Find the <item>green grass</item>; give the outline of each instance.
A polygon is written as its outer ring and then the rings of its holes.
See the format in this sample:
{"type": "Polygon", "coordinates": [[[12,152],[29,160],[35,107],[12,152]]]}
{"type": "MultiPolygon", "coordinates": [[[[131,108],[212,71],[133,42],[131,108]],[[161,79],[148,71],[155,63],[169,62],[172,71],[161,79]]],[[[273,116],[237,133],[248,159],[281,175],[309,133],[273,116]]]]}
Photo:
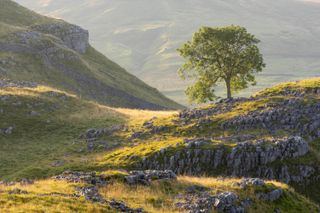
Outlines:
{"type": "MultiPolygon", "coordinates": [[[[41,178],[51,176],[62,172],[68,169],[77,170],[95,170],[101,167],[96,159],[104,153],[109,152],[99,148],[90,153],[87,149],[87,145],[84,139],[79,138],[80,134],[84,134],[88,128],[106,128],[115,125],[128,123],[140,123],[155,116],[162,117],[168,116],[175,112],[160,112],[126,109],[108,107],[92,102],[81,99],[74,95],[46,86],[39,86],[36,88],[0,88],[0,97],[8,97],[7,101],[0,101],[0,107],[3,111],[0,115],[0,128],[14,127],[13,133],[9,135],[0,134],[0,180],[15,180],[23,178],[41,178]],[[57,162],[62,162],[62,165],[55,165],[57,162]],[[31,115],[32,111],[39,115],[31,115]],[[54,96],[50,95],[54,91],[54,96]]],[[[119,136],[99,138],[110,143],[118,142],[126,144],[127,142],[120,131],[119,136]]]]}
{"type": "Polygon", "coordinates": [[[42,16],[25,8],[14,2],[10,0],[1,0],[0,5],[0,21],[11,25],[22,26],[29,26],[37,23],[38,24],[47,23],[52,21],[52,19],[42,16]]]}
{"type": "Polygon", "coordinates": [[[126,116],[109,108],[94,103],[81,100],[73,96],[64,94],[60,90],[58,97],[48,97],[47,92],[56,90],[46,87],[39,87],[34,89],[23,89],[9,88],[0,90],[0,95],[10,97],[7,101],[0,103],[0,108],[5,112],[0,115],[0,128],[14,127],[12,135],[0,135],[0,140],[1,146],[0,153],[0,175],[1,179],[15,179],[25,177],[33,178],[36,177],[43,177],[61,172],[69,167],[84,168],[91,166],[84,162],[92,158],[92,154],[78,151],[86,147],[85,141],[79,139],[79,135],[85,132],[87,128],[106,127],[124,122],[126,116]],[[65,161],[65,165],[61,167],[55,167],[51,165],[58,160],[65,161]],[[31,116],[31,110],[40,114],[36,116],[31,116]]]}
{"type": "Polygon", "coordinates": [[[93,213],[98,212],[100,213],[105,212],[116,212],[107,206],[102,204],[94,204],[85,200],[83,197],[79,198],[73,197],[72,196],[76,191],[76,187],[82,186],[84,184],[73,184],[67,183],[63,181],[43,180],[44,181],[39,181],[32,185],[28,186],[24,186],[18,185],[7,187],[0,186],[1,193],[0,194],[0,202],[1,204],[0,211],[11,213],[22,212],[84,212],[82,213],[91,212],[93,213]],[[28,194],[19,195],[15,194],[10,195],[6,192],[18,188],[28,192],[28,194]],[[50,193],[56,193],[57,195],[50,195],[50,193]],[[59,195],[57,193],[65,194],[65,196],[59,195]]]}
{"type": "Polygon", "coordinates": [[[257,96],[272,95],[276,95],[285,90],[303,90],[307,91],[311,89],[318,88],[320,88],[320,78],[310,78],[312,79],[308,79],[294,82],[290,82],[282,83],[270,88],[268,88],[256,94],[257,96]]]}

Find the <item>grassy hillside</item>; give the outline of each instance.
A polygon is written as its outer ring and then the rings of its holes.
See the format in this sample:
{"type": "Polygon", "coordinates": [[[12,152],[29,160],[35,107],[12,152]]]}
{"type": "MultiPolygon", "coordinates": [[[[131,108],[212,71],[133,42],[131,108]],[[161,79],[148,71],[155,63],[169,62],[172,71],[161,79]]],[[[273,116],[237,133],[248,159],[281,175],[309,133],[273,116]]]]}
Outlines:
{"type": "Polygon", "coordinates": [[[1,124],[0,128],[6,128],[13,127],[12,134],[0,134],[1,144],[0,155],[1,160],[0,173],[1,179],[25,177],[39,177],[63,171],[65,166],[69,166],[82,164],[81,161],[86,160],[86,153],[81,152],[81,148],[86,148],[86,143],[78,141],[79,134],[87,129],[101,125],[106,127],[114,124],[118,124],[123,122],[125,118],[121,113],[118,113],[111,109],[97,104],[81,100],[74,96],[49,87],[40,86],[35,88],[10,88],[0,89],[0,95],[1,99],[0,106],[1,112],[0,116],[1,124]],[[54,164],[60,161],[66,165],[61,167],[55,167],[54,164]]]}
{"type": "MultiPolygon", "coordinates": [[[[93,151],[87,149],[87,141],[78,137],[91,128],[105,128],[125,123],[131,120],[149,119],[155,115],[164,116],[172,112],[160,112],[144,111],[124,109],[115,109],[80,99],[76,96],[62,91],[45,86],[40,85],[34,88],[20,88],[14,87],[0,88],[0,141],[1,145],[0,154],[0,179],[16,179],[23,178],[43,177],[61,172],[69,168],[87,169],[94,165],[91,161],[96,158],[97,152],[105,151],[102,144],[93,151]],[[5,129],[12,129],[9,134],[4,133],[5,129]]],[[[119,145],[126,142],[118,141],[119,145]]]]}
{"type": "Polygon", "coordinates": [[[320,203],[318,195],[320,188],[315,186],[320,172],[317,166],[320,162],[319,153],[319,118],[320,79],[316,78],[296,82],[284,83],[258,93],[253,98],[236,100],[229,102],[223,102],[208,106],[183,112],[178,115],[150,120],[143,125],[138,123],[130,125],[127,132],[122,132],[119,136],[133,141],[136,145],[122,148],[106,154],[98,159],[99,165],[105,168],[124,168],[135,169],[139,168],[158,169],[169,168],[181,174],[224,176],[233,174],[236,169],[245,169],[237,176],[261,176],[270,178],[267,171],[264,176],[256,171],[273,170],[271,179],[277,179],[289,183],[301,192],[320,203]],[[249,158],[256,155],[256,153],[251,153],[252,149],[260,149],[257,144],[264,140],[262,147],[270,147],[276,140],[292,136],[301,136],[308,141],[309,151],[306,155],[284,159],[271,158],[272,163],[258,163],[260,158],[249,158]],[[230,168],[232,164],[227,163],[227,158],[235,147],[241,148],[241,142],[248,142],[253,145],[244,154],[245,162],[238,164],[240,168],[230,168]],[[208,157],[208,152],[216,153],[221,152],[224,160],[219,161],[220,166],[213,167],[216,157],[208,157]],[[191,140],[199,141],[200,145],[188,145],[191,140]],[[310,168],[311,173],[303,174],[302,168],[310,168]],[[244,167],[246,165],[256,165],[250,169],[244,167]],[[267,117],[271,112],[278,117],[267,117]],[[205,162],[200,156],[207,156],[205,162]],[[287,170],[287,174],[283,175],[283,170],[287,170]],[[171,159],[176,159],[173,163],[171,159]]]}
{"type": "MultiPolygon", "coordinates": [[[[243,91],[240,95],[249,95],[273,84],[288,80],[300,79],[319,76],[320,35],[319,24],[313,20],[320,20],[320,4],[312,1],[296,0],[286,0],[270,1],[266,0],[254,1],[247,0],[219,1],[204,0],[200,2],[184,0],[171,0],[155,1],[143,0],[136,2],[129,0],[122,1],[114,0],[108,1],[98,0],[91,2],[84,0],[78,0],[80,4],[74,5],[73,0],[56,0],[45,3],[39,0],[15,0],[18,2],[43,14],[47,14],[56,17],[60,17],[89,29],[92,34],[92,43],[94,47],[125,67],[131,72],[177,101],[185,103],[186,99],[183,92],[187,84],[180,80],[176,74],[177,68],[183,63],[175,50],[185,42],[191,39],[193,32],[197,31],[200,26],[221,26],[233,24],[244,26],[261,40],[261,51],[265,57],[267,66],[264,72],[258,75],[258,85],[243,91]],[[129,15],[130,19],[122,18],[129,15]]],[[[219,95],[225,95],[223,90],[219,89],[219,95]]]]}
{"type": "MultiPolygon", "coordinates": [[[[0,182],[0,211],[9,212],[34,212],[38,211],[55,212],[118,212],[111,204],[113,200],[122,201],[130,208],[142,208],[148,212],[183,212],[178,203],[196,203],[210,196],[218,196],[222,193],[233,193],[237,195],[236,205],[243,205],[244,201],[249,202],[245,212],[266,213],[276,210],[283,212],[318,212],[319,206],[308,198],[318,202],[317,196],[319,188],[312,178],[318,175],[306,176],[308,182],[291,183],[287,184],[265,180],[265,185],[242,187],[240,177],[229,178],[228,165],[221,165],[215,169],[208,166],[216,162],[207,157],[205,163],[200,159],[193,158],[189,164],[184,164],[191,169],[201,168],[197,174],[181,173],[177,170],[178,179],[162,180],[154,180],[149,184],[130,185],[125,181],[132,169],[160,169],[166,158],[179,155],[183,156],[185,152],[214,152],[222,147],[225,151],[222,158],[229,159],[228,155],[238,144],[238,136],[250,138],[257,144],[259,140],[267,140],[272,145],[272,138],[294,135],[294,129],[286,129],[284,124],[276,121],[277,131],[273,132],[256,124],[256,128],[248,128],[240,131],[232,126],[222,130],[220,124],[240,116],[247,117],[253,112],[269,110],[270,108],[285,109],[287,105],[280,105],[292,99],[306,101],[305,109],[314,104],[319,103],[320,79],[311,79],[303,81],[282,84],[258,93],[255,98],[239,100],[227,103],[221,103],[178,113],[163,111],[158,112],[108,107],[84,100],[74,95],[50,87],[38,85],[28,82],[9,81],[14,85],[0,88],[0,179],[6,182],[0,182]],[[93,182],[73,181],[68,182],[64,179],[51,179],[50,176],[61,174],[65,170],[80,171],[96,171],[95,178],[103,178],[107,183],[95,186],[99,195],[106,202],[94,202],[78,190],[91,186],[93,182]],[[281,190],[283,194],[275,200],[265,201],[258,198],[258,193],[268,193],[274,190],[281,190]],[[207,141],[202,145],[190,147],[185,141],[204,137],[207,141]],[[105,133],[95,136],[87,136],[92,130],[96,133],[100,129],[116,130],[110,134],[105,133]],[[22,180],[26,178],[35,179],[34,183],[19,182],[9,183],[13,180],[22,180]],[[141,162],[158,162],[146,168],[141,162]]],[[[306,155],[274,161],[265,165],[271,168],[287,165],[291,174],[298,171],[295,166],[311,166],[319,164],[319,139],[313,138],[309,140],[310,151],[306,155]]],[[[256,176],[249,169],[245,176],[256,176]]],[[[303,122],[310,123],[309,117],[303,117],[303,122]]],[[[295,153],[294,145],[290,152],[295,153]]],[[[296,119],[296,123],[302,122],[296,119]]],[[[184,159],[188,160],[187,154],[184,159]]]]}
{"type": "Polygon", "coordinates": [[[0,55],[0,70],[1,78],[8,78],[18,80],[22,80],[33,81],[72,92],[82,97],[112,106],[136,108],[159,109],[171,109],[180,108],[181,106],[168,99],[155,89],[150,87],[98,52],[88,44],[88,33],[83,29],[60,20],[45,17],[37,14],[9,0],[1,0],[0,5],[0,44],[1,48],[0,55]]]}

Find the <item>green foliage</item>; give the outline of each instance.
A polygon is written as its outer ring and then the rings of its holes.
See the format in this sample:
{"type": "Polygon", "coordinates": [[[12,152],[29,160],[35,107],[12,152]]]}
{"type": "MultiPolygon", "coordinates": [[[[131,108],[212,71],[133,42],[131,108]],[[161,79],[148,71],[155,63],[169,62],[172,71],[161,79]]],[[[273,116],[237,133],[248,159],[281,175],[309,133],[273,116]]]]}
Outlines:
{"type": "Polygon", "coordinates": [[[261,71],[264,66],[262,54],[261,55],[257,46],[259,41],[243,27],[230,25],[226,27],[218,28],[202,27],[199,31],[194,34],[192,41],[189,41],[178,50],[181,56],[187,60],[178,71],[182,79],[191,78],[195,78],[196,82],[186,90],[186,93],[189,97],[191,101],[196,101],[197,103],[201,103],[213,100],[215,97],[213,88],[220,82],[225,82],[229,99],[231,96],[231,92],[247,88],[249,84],[255,85],[256,83],[254,74],[261,71]]]}

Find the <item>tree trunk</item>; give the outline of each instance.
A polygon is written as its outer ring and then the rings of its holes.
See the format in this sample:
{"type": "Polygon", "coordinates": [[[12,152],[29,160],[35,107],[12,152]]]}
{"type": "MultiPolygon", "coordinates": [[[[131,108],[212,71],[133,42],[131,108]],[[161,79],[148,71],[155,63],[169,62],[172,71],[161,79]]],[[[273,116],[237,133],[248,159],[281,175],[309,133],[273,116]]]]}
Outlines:
{"type": "Polygon", "coordinates": [[[227,94],[227,98],[230,99],[232,98],[231,87],[231,79],[226,79],[227,94]]]}

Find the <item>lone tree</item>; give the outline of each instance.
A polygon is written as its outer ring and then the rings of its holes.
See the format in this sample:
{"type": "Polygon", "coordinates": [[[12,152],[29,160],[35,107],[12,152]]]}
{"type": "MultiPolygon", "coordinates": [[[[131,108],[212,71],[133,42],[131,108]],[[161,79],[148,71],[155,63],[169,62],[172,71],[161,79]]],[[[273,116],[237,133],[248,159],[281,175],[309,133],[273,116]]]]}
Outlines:
{"type": "Polygon", "coordinates": [[[192,41],[189,41],[177,50],[186,61],[179,70],[179,74],[182,79],[191,78],[195,78],[195,83],[191,86],[187,88],[186,93],[191,101],[195,101],[198,103],[203,103],[209,101],[213,101],[216,97],[214,93],[214,87],[220,82],[224,82],[227,89],[227,97],[232,98],[232,91],[236,91],[247,88],[248,84],[255,85],[256,83],[254,74],[261,71],[265,65],[261,54],[257,45],[260,41],[253,35],[247,32],[245,28],[238,26],[231,25],[226,27],[217,28],[203,27],[193,35],[192,41]]]}

